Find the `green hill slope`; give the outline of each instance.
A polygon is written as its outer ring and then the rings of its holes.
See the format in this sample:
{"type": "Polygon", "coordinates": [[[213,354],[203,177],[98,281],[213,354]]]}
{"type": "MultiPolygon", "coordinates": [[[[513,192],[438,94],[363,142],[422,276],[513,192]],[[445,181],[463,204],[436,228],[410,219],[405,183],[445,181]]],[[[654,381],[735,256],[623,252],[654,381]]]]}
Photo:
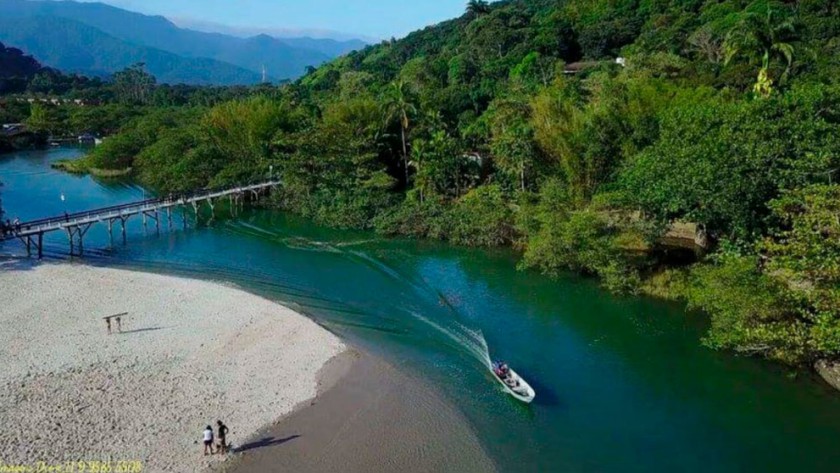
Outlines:
{"type": "Polygon", "coordinates": [[[0,42],[0,95],[11,93],[19,92],[25,89],[28,84],[30,79],[37,73],[43,69],[39,62],[30,56],[24,54],[24,52],[16,48],[8,48],[0,42]]]}

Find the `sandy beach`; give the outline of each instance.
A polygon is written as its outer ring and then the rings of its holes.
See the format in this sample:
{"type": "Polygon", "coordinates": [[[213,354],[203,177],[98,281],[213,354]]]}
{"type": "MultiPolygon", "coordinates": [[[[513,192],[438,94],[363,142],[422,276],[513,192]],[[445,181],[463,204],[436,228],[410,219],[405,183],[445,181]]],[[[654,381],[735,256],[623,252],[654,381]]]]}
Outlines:
{"type": "Polygon", "coordinates": [[[318,372],[331,359],[347,350],[341,341],[309,319],[275,303],[225,285],[172,277],[71,264],[47,265],[0,270],[0,416],[0,465],[57,465],[81,461],[117,462],[140,461],[144,472],[200,472],[222,461],[222,456],[202,456],[201,434],[205,426],[221,418],[230,428],[229,440],[238,445],[317,395],[318,372]],[[108,335],[103,317],[124,312],[122,332],[108,335]]]}
{"type": "Polygon", "coordinates": [[[395,472],[407,473],[444,472],[460,473],[497,471],[496,465],[484,449],[469,422],[454,405],[420,379],[370,354],[351,349],[329,361],[324,367],[319,377],[318,397],[248,440],[233,461],[214,465],[213,470],[222,473],[270,473],[278,471],[291,471],[299,473],[344,472],[384,473],[395,472]]]}

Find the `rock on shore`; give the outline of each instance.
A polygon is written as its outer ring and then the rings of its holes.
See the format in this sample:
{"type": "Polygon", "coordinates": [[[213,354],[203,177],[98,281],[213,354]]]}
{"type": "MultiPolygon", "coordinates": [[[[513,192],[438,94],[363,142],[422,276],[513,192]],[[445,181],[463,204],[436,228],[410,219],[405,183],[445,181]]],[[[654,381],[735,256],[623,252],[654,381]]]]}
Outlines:
{"type": "Polygon", "coordinates": [[[64,265],[43,265],[21,270],[0,270],[0,357],[3,367],[0,374],[0,458],[6,465],[56,464],[79,461],[142,461],[145,472],[169,471],[178,472],[200,471],[221,457],[203,457],[201,439],[203,428],[221,418],[231,428],[230,439],[236,444],[316,395],[317,372],[329,359],[346,349],[340,340],[310,320],[278,304],[221,284],[149,274],[68,264],[64,265]],[[123,333],[107,334],[104,316],[128,311],[129,315],[122,318],[123,333]]]}
{"type": "Polygon", "coordinates": [[[840,390],[840,363],[835,363],[825,360],[816,361],[815,368],[822,378],[836,389],[840,390]]]}

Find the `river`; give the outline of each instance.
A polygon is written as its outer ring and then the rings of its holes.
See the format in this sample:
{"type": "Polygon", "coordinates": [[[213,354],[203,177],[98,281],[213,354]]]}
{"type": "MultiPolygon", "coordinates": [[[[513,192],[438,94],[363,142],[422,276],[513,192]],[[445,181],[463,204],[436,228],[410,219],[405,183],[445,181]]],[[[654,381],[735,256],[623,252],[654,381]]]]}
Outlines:
{"type": "MultiPolygon", "coordinates": [[[[592,281],[572,276],[556,280],[516,269],[517,255],[508,250],[470,250],[432,242],[382,238],[371,233],[333,230],[281,212],[247,209],[237,218],[226,217],[184,230],[177,219],[174,228],[157,234],[152,226],[144,230],[138,217],[129,224],[128,243],[110,242],[104,225],[95,226],[86,237],[86,262],[231,282],[270,298],[285,301],[343,337],[380,356],[410,374],[427,380],[462,411],[501,471],[683,472],[792,471],[840,471],[840,395],[809,373],[795,373],[764,361],[708,350],[700,344],[708,320],[701,314],[686,313],[682,306],[643,298],[611,296],[592,281]],[[503,392],[487,371],[485,345],[492,357],[505,359],[534,386],[538,394],[532,406],[521,405],[503,392]]],[[[0,155],[3,206],[11,218],[31,219],[142,199],[146,192],[127,181],[104,181],[65,174],[48,168],[51,161],[80,155],[79,149],[63,148],[0,155]]],[[[67,236],[56,233],[47,237],[47,259],[67,259],[67,236]]],[[[0,255],[21,255],[22,245],[12,242],[0,246],[0,255]]]]}

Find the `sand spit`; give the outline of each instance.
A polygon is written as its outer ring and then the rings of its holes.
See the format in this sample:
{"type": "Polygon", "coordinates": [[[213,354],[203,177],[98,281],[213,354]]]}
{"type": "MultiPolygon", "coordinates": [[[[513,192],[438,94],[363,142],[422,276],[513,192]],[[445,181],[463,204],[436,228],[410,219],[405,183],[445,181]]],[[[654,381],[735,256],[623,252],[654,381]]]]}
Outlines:
{"type": "Polygon", "coordinates": [[[119,461],[142,461],[144,472],[198,472],[222,458],[202,456],[201,435],[204,426],[222,418],[231,429],[230,440],[238,444],[316,395],[317,374],[326,362],[346,349],[339,339],[305,317],[272,302],[221,284],[120,270],[63,264],[0,272],[0,427],[0,465],[58,465],[81,461],[111,462],[113,469],[119,461]],[[122,318],[123,333],[107,334],[104,316],[128,311],[129,315],[122,318]]]}
{"type": "Polygon", "coordinates": [[[466,417],[455,406],[421,379],[402,371],[367,353],[350,350],[328,362],[322,370],[318,398],[252,437],[234,461],[214,465],[213,471],[219,473],[271,473],[275,472],[316,473],[324,472],[407,473],[443,472],[462,473],[497,471],[497,467],[484,449],[466,417]]]}

